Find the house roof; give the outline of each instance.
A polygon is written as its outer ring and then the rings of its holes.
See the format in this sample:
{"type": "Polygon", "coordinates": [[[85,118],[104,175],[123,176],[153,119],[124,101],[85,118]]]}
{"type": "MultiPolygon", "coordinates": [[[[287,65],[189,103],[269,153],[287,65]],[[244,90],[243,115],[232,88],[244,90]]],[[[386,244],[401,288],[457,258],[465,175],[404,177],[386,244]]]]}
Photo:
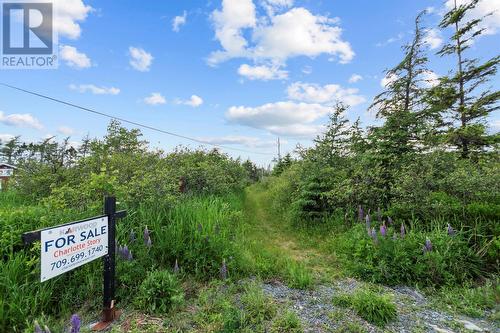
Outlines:
{"type": "Polygon", "coordinates": [[[14,166],[6,163],[0,163],[0,167],[4,166],[5,167],[13,169],[17,169],[18,168],[14,166]]]}

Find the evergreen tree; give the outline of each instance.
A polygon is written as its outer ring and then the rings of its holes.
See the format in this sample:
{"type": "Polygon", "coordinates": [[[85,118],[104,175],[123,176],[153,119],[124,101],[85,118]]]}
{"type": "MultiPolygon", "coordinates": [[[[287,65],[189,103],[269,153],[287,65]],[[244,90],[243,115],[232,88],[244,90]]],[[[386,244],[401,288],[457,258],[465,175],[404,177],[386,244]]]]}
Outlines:
{"type": "Polygon", "coordinates": [[[492,112],[499,109],[500,91],[492,91],[483,87],[490,78],[496,74],[500,56],[495,57],[481,64],[478,59],[470,59],[466,58],[466,52],[484,30],[479,26],[485,17],[468,19],[472,10],[477,6],[479,0],[474,0],[458,6],[455,0],[454,8],[445,14],[439,26],[443,29],[450,28],[455,31],[450,40],[437,54],[442,56],[453,55],[457,58],[456,68],[450,75],[442,79],[440,86],[435,91],[435,99],[439,107],[444,111],[450,111],[451,119],[448,138],[448,142],[460,150],[462,158],[468,158],[472,152],[479,152],[492,143],[491,137],[487,135],[484,123],[485,117],[492,112]]]}

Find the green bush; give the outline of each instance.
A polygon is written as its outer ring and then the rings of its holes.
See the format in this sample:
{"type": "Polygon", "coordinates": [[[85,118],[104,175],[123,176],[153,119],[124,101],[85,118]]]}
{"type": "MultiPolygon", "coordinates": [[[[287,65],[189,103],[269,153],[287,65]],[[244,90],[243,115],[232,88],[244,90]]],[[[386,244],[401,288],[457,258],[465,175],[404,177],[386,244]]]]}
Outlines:
{"type": "Polygon", "coordinates": [[[349,307],[355,310],[358,315],[364,319],[378,326],[384,327],[383,326],[397,317],[397,313],[395,304],[391,296],[387,294],[381,295],[367,288],[362,288],[357,290],[352,294],[341,294],[334,297],[333,302],[336,305],[345,307],[349,307]]]}
{"type": "Polygon", "coordinates": [[[182,304],[184,300],[184,293],[179,281],[175,275],[165,270],[157,270],[150,272],[139,288],[136,300],[138,307],[150,313],[165,313],[172,309],[182,304]]]}
{"type": "MultiPolygon", "coordinates": [[[[459,284],[472,280],[482,274],[483,262],[480,256],[473,251],[466,240],[467,235],[463,232],[458,232],[453,236],[449,236],[444,228],[436,229],[430,232],[424,232],[411,229],[407,231],[404,237],[399,236],[399,231],[389,228],[387,235],[383,238],[378,232],[376,239],[371,238],[367,233],[364,225],[356,225],[355,227],[343,234],[339,235],[331,241],[331,250],[340,254],[347,267],[354,275],[369,281],[391,285],[406,284],[425,286],[439,286],[459,284]],[[432,242],[432,251],[424,251],[423,248],[427,238],[432,242]]],[[[397,225],[394,229],[399,229],[397,225]]]]}

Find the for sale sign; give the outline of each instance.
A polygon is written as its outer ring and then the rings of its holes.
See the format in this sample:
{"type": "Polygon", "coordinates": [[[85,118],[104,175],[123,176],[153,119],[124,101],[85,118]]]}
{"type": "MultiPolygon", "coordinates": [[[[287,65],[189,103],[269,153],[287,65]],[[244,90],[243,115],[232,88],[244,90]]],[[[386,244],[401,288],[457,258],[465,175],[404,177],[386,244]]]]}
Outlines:
{"type": "Polygon", "coordinates": [[[108,217],[105,216],[84,221],[72,223],[57,227],[42,230],[40,235],[41,245],[41,282],[45,281],[104,256],[108,253],[108,217]]]}

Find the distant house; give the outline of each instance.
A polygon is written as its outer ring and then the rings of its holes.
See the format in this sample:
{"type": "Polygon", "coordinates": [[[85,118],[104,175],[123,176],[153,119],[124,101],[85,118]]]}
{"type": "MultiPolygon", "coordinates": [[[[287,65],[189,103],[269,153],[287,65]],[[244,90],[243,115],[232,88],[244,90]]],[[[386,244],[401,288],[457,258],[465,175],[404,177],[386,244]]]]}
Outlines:
{"type": "Polygon", "coordinates": [[[16,167],[9,164],[4,163],[0,163],[0,190],[5,189],[7,186],[9,179],[14,173],[14,172],[17,168],[16,167]]]}

